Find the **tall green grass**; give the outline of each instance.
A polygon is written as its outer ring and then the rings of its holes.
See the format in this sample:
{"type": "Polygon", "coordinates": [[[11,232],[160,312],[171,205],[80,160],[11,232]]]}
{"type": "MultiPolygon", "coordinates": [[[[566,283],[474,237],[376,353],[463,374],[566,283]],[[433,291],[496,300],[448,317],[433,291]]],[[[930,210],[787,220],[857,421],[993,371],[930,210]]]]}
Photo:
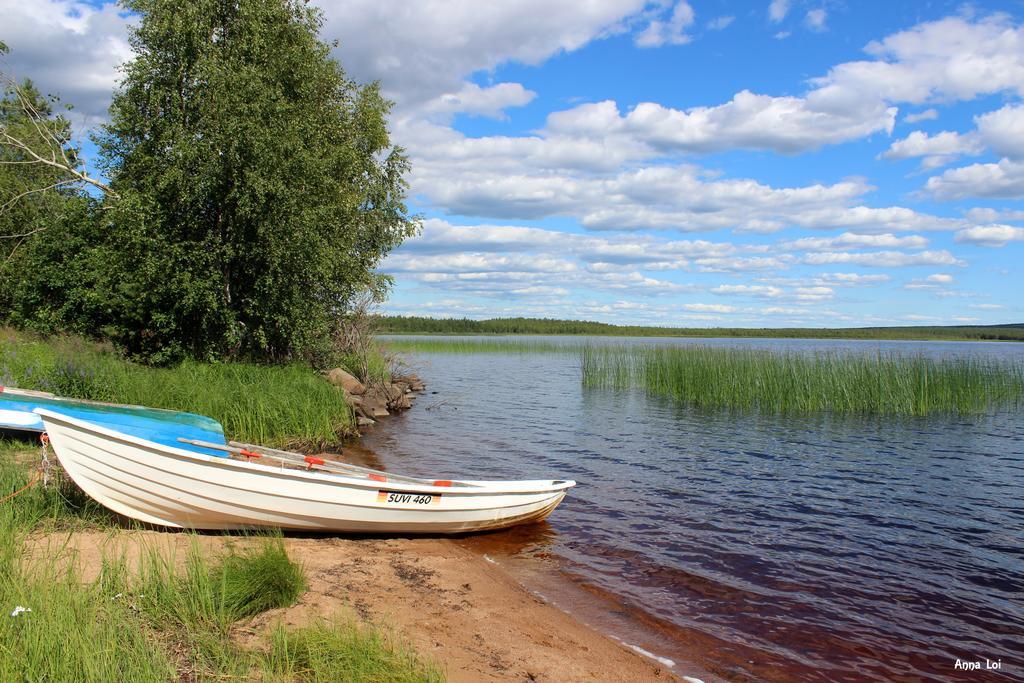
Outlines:
{"type": "Polygon", "coordinates": [[[821,412],[908,415],[949,414],[975,414],[999,408],[1018,408],[1024,399],[1024,363],[969,357],[934,359],[919,355],[832,353],[810,355],[787,352],[727,349],[702,346],[682,347],[608,347],[588,346],[579,351],[583,386],[609,388],[639,388],[656,395],[666,396],[693,407],[779,413],[810,413],[821,412]]]}
{"type": "Polygon", "coordinates": [[[27,559],[23,551],[27,531],[26,520],[10,502],[0,506],[0,664],[0,681],[77,681],[101,683],[116,680],[140,682],[176,680],[175,669],[169,656],[148,640],[144,626],[128,606],[114,601],[102,582],[83,583],[76,568],[67,562],[57,562],[51,557],[27,559]]]}
{"type": "Polygon", "coordinates": [[[353,434],[355,429],[351,411],[344,399],[343,392],[330,384],[305,365],[273,366],[238,363],[212,364],[189,361],[173,368],[153,368],[124,361],[107,349],[76,338],[38,339],[7,331],[0,334],[0,384],[45,391],[69,397],[170,409],[207,415],[221,422],[230,437],[241,441],[288,447],[315,447],[337,443],[341,437],[353,434]]]}

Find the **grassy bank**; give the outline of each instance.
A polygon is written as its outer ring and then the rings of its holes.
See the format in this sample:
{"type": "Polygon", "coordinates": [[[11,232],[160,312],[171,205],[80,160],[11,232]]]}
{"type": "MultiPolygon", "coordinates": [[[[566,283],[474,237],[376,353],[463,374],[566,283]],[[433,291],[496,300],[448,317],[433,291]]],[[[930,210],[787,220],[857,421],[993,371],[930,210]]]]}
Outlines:
{"type": "Polygon", "coordinates": [[[528,335],[578,335],[647,337],[750,338],[809,338],[832,339],[1002,341],[1024,341],[1024,323],[1001,325],[967,326],[920,326],[841,328],[685,328],[645,326],[629,326],[583,321],[527,318],[501,318],[485,320],[453,319],[438,319],[410,316],[380,316],[374,320],[378,332],[384,334],[499,335],[517,334],[528,335]]]}
{"type": "Polygon", "coordinates": [[[975,414],[998,408],[1017,408],[1024,402],[1024,364],[972,358],[931,359],[922,356],[868,355],[831,353],[814,355],[704,347],[591,347],[580,350],[583,386],[609,388],[639,388],[656,395],[671,397],[683,404],[702,408],[762,411],[772,413],[806,413],[821,412],[908,415],[925,415],[934,413],[975,414]]]}
{"type": "MultiPolygon", "coordinates": [[[[105,682],[110,681],[157,682],[239,680],[295,682],[337,680],[372,683],[383,681],[431,682],[444,680],[441,673],[402,643],[371,626],[339,618],[317,621],[303,628],[289,628],[274,623],[254,642],[240,643],[234,636],[236,627],[269,610],[293,605],[306,588],[304,569],[289,557],[282,538],[274,536],[233,537],[217,547],[208,538],[194,537],[183,558],[174,558],[172,542],[165,547],[143,546],[138,554],[129,558],[116,538],[125,531],[107,514],[81,500],[66,499],[71,490],[57,481],[45,488],[37,484],[0,505],[0,680],[105,682]],[[82,563],[70,544],[73,530],[81,525],[105,529],[111,543],[91,572],[96,578],[85,581],[82,563]]],[[[0,442],[0,498],[25,486],[37,452],[18,442],[0,442]]]]}
{"type": "Polygon", "coordinates": [[[341,392],[305,365],[273,366],[238,363],[209,364],[189,361],[172,368],[153,368],[125,361],[103,346],[75,338],[41,339],[3,329],[0,333],[0,384],[51,392],[70,397],[171,409],[207,415],[221,422],[230,438],[253,443],[293,447],[309,447],[336,443],[342,438],[355,432],[352,416],[341,392]]]}

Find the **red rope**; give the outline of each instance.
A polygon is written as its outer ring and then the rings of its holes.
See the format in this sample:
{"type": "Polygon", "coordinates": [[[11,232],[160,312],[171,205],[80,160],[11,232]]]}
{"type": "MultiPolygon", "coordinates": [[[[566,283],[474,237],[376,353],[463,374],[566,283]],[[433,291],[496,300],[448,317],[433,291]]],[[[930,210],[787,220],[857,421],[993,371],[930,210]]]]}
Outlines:
{"type": "Polygon", "coordinates": [[[42,470],[36,470],[29,482],[24,486],[16,491],[0,499],[0,504],[2,504],[13,498],[23,492],[37,483],[42,470]]]}

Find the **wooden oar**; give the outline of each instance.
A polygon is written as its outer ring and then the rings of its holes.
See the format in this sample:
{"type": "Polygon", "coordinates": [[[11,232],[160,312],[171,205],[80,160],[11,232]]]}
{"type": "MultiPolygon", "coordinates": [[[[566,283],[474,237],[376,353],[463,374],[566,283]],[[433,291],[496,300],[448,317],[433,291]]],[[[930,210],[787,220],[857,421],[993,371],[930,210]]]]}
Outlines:
{"type": "Polygon", "coordinates": [[[177,441],[200,447],[224,451],[248,458],[270,457],[286,463],[304,466],[308,469],[316,468],[342,474],[351,474],[351,470],[347,469],[344,465],[338,466],[328,464],[321,458],[285,452],[280,455],[273,455],[256,452],[250,449],[179,437],[177,441]]]}

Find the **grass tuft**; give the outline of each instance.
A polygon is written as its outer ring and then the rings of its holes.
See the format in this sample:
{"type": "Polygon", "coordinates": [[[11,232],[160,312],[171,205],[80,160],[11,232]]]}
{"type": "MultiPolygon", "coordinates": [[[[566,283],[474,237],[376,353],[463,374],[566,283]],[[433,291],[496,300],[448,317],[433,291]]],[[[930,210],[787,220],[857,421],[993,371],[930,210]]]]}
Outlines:
{"type": "Polygon", "coordinates": [[[148,596],[141,606],[155,624],[175,624],[189,632],[198,632],[212,627],[224,635],[235,621],[267,610],[291,605],[306,588],[302,567],[290,559],[280,536],[267,536],[241,550],[234,548],[214,562],[196,541],[192,544],[185,559],[185,574],[177,575],[172,560],[156,550],[149,550],[143,564],[138,592],[148,596]]]}
{"type": "Polygon", "coordinates": [[[278,624],[271,634],[271,645],[266,666],[274,680],[301,681],[307,683],[333,683],[340,680],[349,683],[431,683],[443,681],[445,677],[436,667],[421,660],[414,651],[378,630],[365,628],[351,623],[321,620],[303,628],[288,630],[278,624]]]}
{"type": "Polygon", "coordinates": [[[290,559],[281,537],[270,537],[262,542],[258,548],[242,553],[231,553],[225,557],[215,571],[213,582],[219,592],[217,597],[231,621],[253,616],[265,611],[293,604],[307,587],[302,567],[290,559]]]}

